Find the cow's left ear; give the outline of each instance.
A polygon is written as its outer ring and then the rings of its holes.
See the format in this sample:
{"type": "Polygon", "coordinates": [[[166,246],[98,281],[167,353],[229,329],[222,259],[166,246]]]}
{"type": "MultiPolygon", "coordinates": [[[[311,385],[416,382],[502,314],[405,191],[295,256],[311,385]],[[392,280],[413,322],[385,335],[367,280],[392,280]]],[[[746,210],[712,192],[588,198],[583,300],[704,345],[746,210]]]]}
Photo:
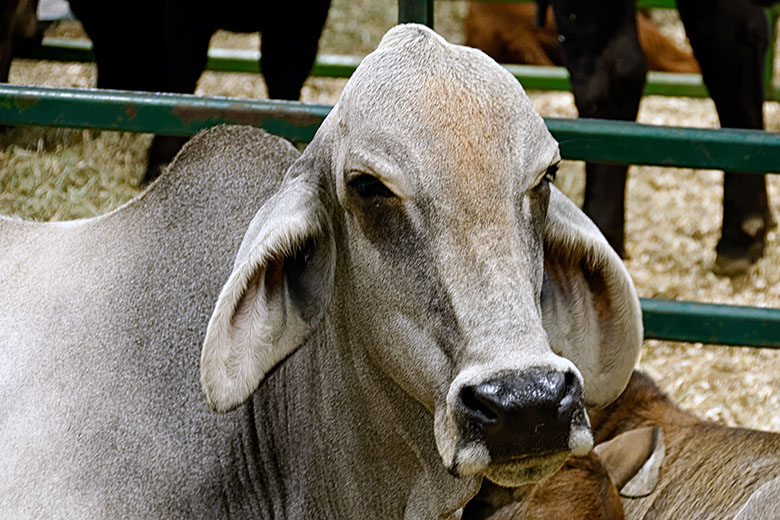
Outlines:
{"type": "Polygon", "coordinates": [[[217,411],[223,412],[239,406],[255,391],[264,377],[273,367],[306,341],[322,317],[331,297],[335,265],[335,248],[329,216],[323,201],[318,179],[307,171],[310,160],[305,155],[293,164],[278,192],[263,205],[248,228],[232,273],[221,291],[207,329],[201,357],[201,385],[209,405],[217,411]]]}
{"type": "Polygon", "coordinates": [[[573,361],[584,377],[584,399],[589,406],[603,406],[616,399],[625,387],[638,360],[643,334],[643,329],[640,305],[633,283],[621,260],[592,221],[558,189],[551,185],[549,204],[544,233],[544,278],[541,297],[543,321],[552,348],[556,353],[573,361]]]}

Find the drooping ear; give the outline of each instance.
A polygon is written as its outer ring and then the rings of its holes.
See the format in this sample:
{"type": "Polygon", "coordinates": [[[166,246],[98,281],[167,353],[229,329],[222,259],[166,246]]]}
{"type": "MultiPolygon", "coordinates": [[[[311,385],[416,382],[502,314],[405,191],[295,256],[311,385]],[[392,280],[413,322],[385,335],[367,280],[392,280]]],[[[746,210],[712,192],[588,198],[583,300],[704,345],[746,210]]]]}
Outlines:
{"type": "Polygon", "coordinates": [[[207,329],[201,357],[201,383],[207,402],[216,411],[224,412],[242,404],[256,389],[267,373],[278,363],[304,343],[322,317],[331,297],[335,264],[335,249],[329,217],[323,202],[318,183],[307,175],[289,176],[290,172],[277,193],[262,206],[250,225],[240,249],[231,275],[221,291],[207,329]]]}
{"type": "Polygon", "coordinates": [[[660,476],[660,468],[665,456],[665,444],[662,430],[657,426],[648,426],[623,433],[608,441],[598,445],[594,449],[614,484],[622,496],[636,498],[646,496],[653,492],[658,484],[660,476]]]}
{"type": "Polygon", "coordinates": [[[584,377],[584,395],[586,403],[591,406],[603,406],[616,399],[625,387],[638,360],[643,334],[640,304],[632,281],[621,260],[592,221],[558,189],[551,185],[550,198],[544,234],[545,250],[544,266],[545,270],[541,297],[543,322],[553,350],[558,354],[573,361],[584,377]]]}

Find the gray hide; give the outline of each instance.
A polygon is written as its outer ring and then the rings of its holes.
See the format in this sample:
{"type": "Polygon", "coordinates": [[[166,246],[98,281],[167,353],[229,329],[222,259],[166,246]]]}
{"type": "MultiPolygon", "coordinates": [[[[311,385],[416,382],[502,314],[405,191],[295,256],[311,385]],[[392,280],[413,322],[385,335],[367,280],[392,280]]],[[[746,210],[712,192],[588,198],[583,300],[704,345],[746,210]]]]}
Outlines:
{"type": "Polygon", "coordinates": [[[0,518],[217,518],[227,516],[229,506],[248,517],[262,513],[256,502],[256,469],[247,467],[257,451],[249,407],[230,415],[214,415],[205,404],[198,381],[198,361],[209,314],[259,200],[267,198],[298,154],[288,142],[255,129],[235,127],[210,130],[190,141],[168,173],[136,199],[112,213],[93,219],[56,223],[33,223],[0,218],[0,393],[4,397],[0,407],[0,518]]]}
{"type": "Polygon", "coordinates": [[[0,282],[6,287],[0,312],[0,383],[7,400],[1,409],[0,454],[0,508],[29,516],[112,517],[403,518],[454,518],[486,477],[503,484],[519,484],[551,474],[569,452],[584,454],[593,445],[583,404],[604,405],[620,394],[636,361],[642,334],[638,300],[622,263],[583,214],[543,178],[559,157],[557,146],[515,79],[482,53],[449,44],[423,26],[393,28],[358,69],[312,143],[276,185],[295,154],[286,144],[252,130],[225,129],[208,132],[190,143],[169,172],[140,199],[104,218],[56,226],[0,221],[0,282]],[[197,342],[203,341],[200,378],[206,400],[196,395],[197,342]],[[236,255],[235,233],[259,207],[236,255]],[[225,414],[208,414],[205,402],[225,414]],[[203,198],[188,195],[192,183],[203,198]],[[510,436],[502,421],[521,433],[510,436]]]}

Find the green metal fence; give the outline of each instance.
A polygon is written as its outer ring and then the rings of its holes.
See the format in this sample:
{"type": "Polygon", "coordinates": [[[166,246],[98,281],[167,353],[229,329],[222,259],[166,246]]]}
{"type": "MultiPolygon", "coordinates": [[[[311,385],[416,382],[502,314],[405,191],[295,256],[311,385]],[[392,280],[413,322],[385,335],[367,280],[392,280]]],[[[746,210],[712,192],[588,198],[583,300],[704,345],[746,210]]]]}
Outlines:
{"type": "MultiPolygon", "coordinates": [[[[685,74],[649,71],[644,95],[653,95],[697,97],[708,97],[708,93],[699,74],[685,74]]],[[[568,71],[562,67],[505,64],[506,68],[528,89],[567,91],[571,90],[568,71]]],[[[94,61],[91,42],[83,40],[45,38],[40,48],[22,56],[33,59],[86,62],[94,61]]],[[[239,72],[260,72],[259,51],[212,49],[209,53],[207,70],[239,72]]],[[[360,57],[346,56],[320,55],[317,59],[311,75],[348,78],[359,63],[360,57]]],[[[399,0],[399,20],[422,23],[433,27],[433,0],[399,0]]],[[[774,46],[770,46],[767,56],[765,95],[766,99],[780,101],[780,86],[773,81],[774,46]]],[[[676,0],[638,0],[638,6],[642,8],[676,8],[676,0]]],[[[771,41],[776,41],[776,21],[780,12],[780,6],[767,10],[771,21],[772,35],[771,41]]],[[[483,1],[530,2],[535,0],[485,0],[483,1]]]]}
{"type": "MultiPolygon", "coordinates": [[[[278,101],[258,101],[184,95],[0,85],[0,124],[59,126],[180,135],[191,135],[204,128],[222,123],[250,124],[297,141],[309,141],[331,106],[278,101]]],[[[591,120],[549,119],[545,122],[561,144],[563,158],[597,160],[607,162],[707,168],[722,168],[756,174],[780,169],[780,135],[760,131],[668,128],[633,123],[591,120]]],[[[646,338],[780,348],[780,310],[651,299],[642,299],[646,338]]],[[[399,20],[432,22],[432,0],[402,0],[399,4],[399,20]]],[[[336,59],[332,66],[343,75],[350,73],[352,64],[339,63],[336,59]]],[[[227,59],[212,55],[213,60],[227,59]]]]}
{"type": "MultiPolygon", "coordinates": [[[[140,132],[188,136],[202,129],[221,123],[251,124],[296,141],[307,142],[311,139],[320,123],[330,110],[331,106],[272,100],[247,100],[234,98],[87,89],[58,88],[0,84],[0,124],[54,126],[140,132]]],[[[598,160],[602,162],[621,164],[639,164],[710,169],[724,169],[757,174],[780,169],[780,135],[758,130],[677,128],[618,121],[546,118],[547,126],[559,142],[562,156],[574,160],[598,160]]]]}

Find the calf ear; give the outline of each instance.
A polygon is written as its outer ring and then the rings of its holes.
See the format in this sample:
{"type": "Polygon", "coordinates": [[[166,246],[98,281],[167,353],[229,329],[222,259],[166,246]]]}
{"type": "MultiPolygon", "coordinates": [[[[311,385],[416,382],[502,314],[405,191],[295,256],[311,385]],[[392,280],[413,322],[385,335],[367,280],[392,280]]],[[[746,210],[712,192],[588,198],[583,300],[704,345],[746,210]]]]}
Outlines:
{"type": "Polygon", "coordinates": [[[278,363],[305,342],[321,318],[330,300],[333,285],[335,250],[329,218],[317,183],[306,175],[293,176],[289,174],[279,191],[264,204],[250,225],[241,247],[232,273],[221,291],[207,329],[201,357],[201,385],[209,405],[219,412],[230,410],[243,403],[256,389],[267,373],[278,363]]]}
{"type": "Polygon", "coordinates": [[[611,440],[598,445],[594,449],[614,484],[622,496],[634,498],[646,496],[653,492],[657,486],[660,475],[660,468],[665,456],[665,444],[662,430],[657,426],[649,426],[622,433],[611,440]]]}
{"type": "Polygon", "coordinates": [[[545,269],[541,298],[543,321],[552,348],[556,353],[573,361],[583,375],[585,401],[592,406],[603,406],[616,399],[625,387],[638,360],[643,334],[640,304],[631,279],[621,260],[592,221],[555,187],[551,186],[550,198],[544,234],[545,250],[545,269]]]}

